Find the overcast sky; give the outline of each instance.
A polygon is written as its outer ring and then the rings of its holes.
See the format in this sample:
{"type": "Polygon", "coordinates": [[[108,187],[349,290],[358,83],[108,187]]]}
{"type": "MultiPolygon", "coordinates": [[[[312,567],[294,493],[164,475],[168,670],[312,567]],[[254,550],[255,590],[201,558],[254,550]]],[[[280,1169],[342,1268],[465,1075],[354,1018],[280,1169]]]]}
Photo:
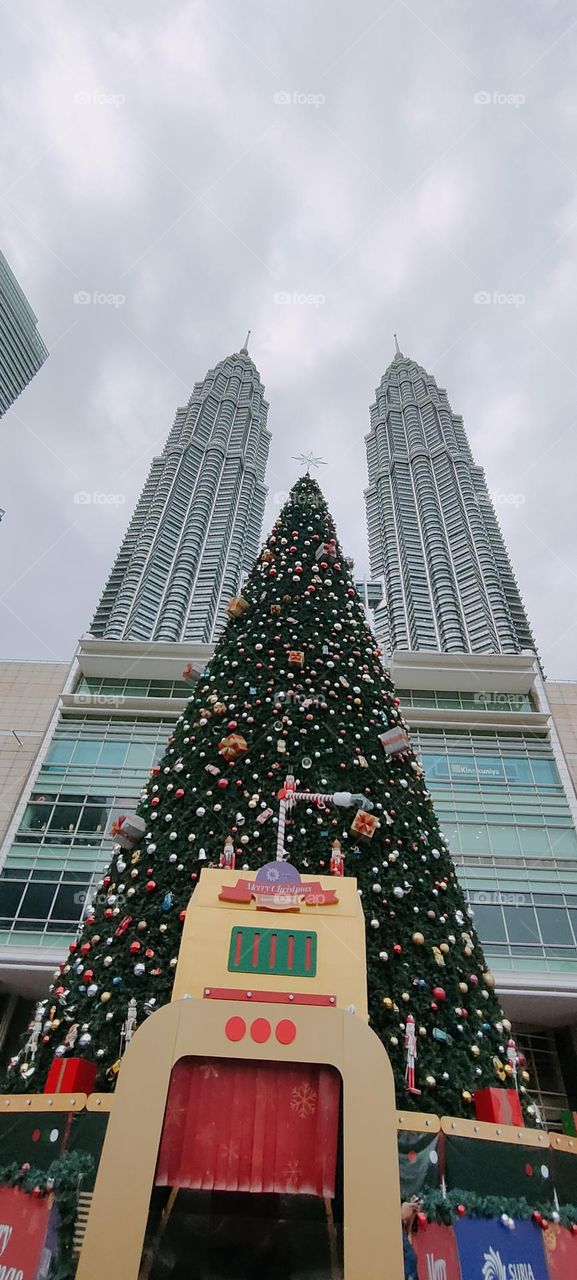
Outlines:
{"type": "Polygon", "coordinates": [[[577,678],[576,444],[577,426],[577,11],[573,0],[384,0],[245,0],[133,0],[132,4],[10,0],[2,5],[0,244],[37,314],[52,355],[0,426],[0,656],[68,659],[90,620],[154,453],[160,452],[176,410],[209,367],[240,346],[250,325],[251,350],[266,387],[272,436],[266,528],[275,520],[275,495],[287,491],[299,471],[291,455],[311,448],[328,462],[319,474],[347,550],[366,568],[364,437],[374,390],[394,351],[392,336],[447,389],[453,409],[463,415],[476,460],[483,465],[548,675],[577,678]]]}

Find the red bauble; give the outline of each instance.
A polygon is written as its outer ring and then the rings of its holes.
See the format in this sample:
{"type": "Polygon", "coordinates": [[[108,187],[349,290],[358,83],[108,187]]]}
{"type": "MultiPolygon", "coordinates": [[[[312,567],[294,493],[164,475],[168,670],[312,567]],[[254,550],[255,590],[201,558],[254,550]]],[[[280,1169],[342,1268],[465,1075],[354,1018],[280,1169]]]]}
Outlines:
{"type": "Polygon", "coordinates": [[[465,1206],[461,1203],[460,1202],[457,1206],[457,1214],[462,1217],[466,1215],[466,1210],[465,1206]]]}
{"type": "Polygon", "coordinates": [[[151,801],[152,808],[158,806],[160,802],[159,797],[155,796],[151,801]]]}
{"type": "Polygon", "coordinates": [[[176,790],[175,794],[175,798],[182,798],[185,794],[184,788],[180,788],[176,790]]]}
{"type": "Polygon", "coordinates": [[[228,779],[224,778],[220,778],[217,783],[217,785],[220,789],[224,789],[228,787],[229,783],[228,779]]]}
{"type": "Polygon", "coordinates": [[[446,998],[446,994],[445,990],[441,987],[437,986],[433,988],[432,993],[434,998],[439,1001],[444,1001],[446,998]]]}
{"type": "Polygon", "coordinates": [[[401,954],[403,949],[401,944],[397,943],[393,944],[393,949],[394,953],[398,955],[401,954]]]}
{"type": "Polygon", "coordinates": [[[182,910],[179,914],[179,920],[183,923],[186,917],[186,910],[182,910]]]}
{"type": "Polygon", "coordinates": [[[131,954],[136,954],[141,950],[141,945],[139,941],[135,940],[136,941],[131,942],[129,949],[131,954]]]}
{"type": "Polygon", "coordinates": [[[89,969],[84,971],[83,978],[84,982],[91,982],[94,976],[94,974],[92,970],[89,969]]]}
{"type": "Polygon", "coordinates": [[[91,943],[87,942],[83,944],[82,945],[80,949],[82,954],[86,955],[87,954],[88,954],[91,948],[91,943]]]}
{"type": "Polygon", "coordinates": [[[147,882],[145,889],[148,894],[152,892],[156,889],[156,883],[153,879],[147,882]]]}

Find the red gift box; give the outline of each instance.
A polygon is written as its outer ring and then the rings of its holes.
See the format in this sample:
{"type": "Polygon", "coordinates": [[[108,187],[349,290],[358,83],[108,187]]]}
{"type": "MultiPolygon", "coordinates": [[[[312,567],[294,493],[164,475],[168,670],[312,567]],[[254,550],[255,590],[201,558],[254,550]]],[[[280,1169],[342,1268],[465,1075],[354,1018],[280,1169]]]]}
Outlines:
{"type": "Polygon", "coordinates": [[[57,1057],[53,1061],[48,1073],[44,1090],[46,1094],[57,1093],[82,1093],[89,1094],[93,1091],[97,1072],[97,1064],[83,1058],[75,1057],[63,1058],[57,1057]]]}
{"type": "Polygon", "coordinates": [[[489,1087],[475,1092],[474,1097],[476,1116],[478,1120],[523,1127],[524,1123],[520,1100],[516,1090],[489,1087]]]}

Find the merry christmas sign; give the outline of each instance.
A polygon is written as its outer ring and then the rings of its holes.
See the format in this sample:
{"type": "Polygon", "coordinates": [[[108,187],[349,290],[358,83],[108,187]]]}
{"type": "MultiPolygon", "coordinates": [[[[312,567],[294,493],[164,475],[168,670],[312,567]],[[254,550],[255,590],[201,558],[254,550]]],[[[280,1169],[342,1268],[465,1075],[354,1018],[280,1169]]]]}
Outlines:
{"type": "Polygon", "coordinates": [[[239,878],[235,885],[223,885],[219,897],[221,901],[239,904],[249,904],[253,898],[257,908],[275,911],[283,910],[298,911],[303,903],[310,905],[332,905],[338,903],[338,898],[334,890],[323,888],[320,882],[303,882],[297,869],[289,863],[281,861],[275,861],[267,864],[258,870],[254,879],[239,878]]]}

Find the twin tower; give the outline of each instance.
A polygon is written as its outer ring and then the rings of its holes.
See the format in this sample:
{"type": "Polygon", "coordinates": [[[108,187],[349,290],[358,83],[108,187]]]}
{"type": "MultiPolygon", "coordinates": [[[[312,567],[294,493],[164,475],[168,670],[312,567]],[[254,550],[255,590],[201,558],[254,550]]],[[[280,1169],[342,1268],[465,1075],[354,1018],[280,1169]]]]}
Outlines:
{"type": "MultiPolygon", "coordinates": [[[[422,367],[399,351],[398,347],[377,388],[366,445],[369,484],[365,492],[371,572],[382,588],[377,629],[387,657],[397,649],[481,653],[513,653],[536,648],[482,469],[474,461],[461,417],[452,412],[446,393],[422,367]]],[[[155,458],[92,623],[91,634],[102,639],[214,643],[226,619],[226,606],[258,554],[267,491],[265,480],[271,435],[267,427],[268,405],[262,380],[246,347],[222,360],[194,388],[187,404],[179,408],[162,454],[155,458]]]]}

